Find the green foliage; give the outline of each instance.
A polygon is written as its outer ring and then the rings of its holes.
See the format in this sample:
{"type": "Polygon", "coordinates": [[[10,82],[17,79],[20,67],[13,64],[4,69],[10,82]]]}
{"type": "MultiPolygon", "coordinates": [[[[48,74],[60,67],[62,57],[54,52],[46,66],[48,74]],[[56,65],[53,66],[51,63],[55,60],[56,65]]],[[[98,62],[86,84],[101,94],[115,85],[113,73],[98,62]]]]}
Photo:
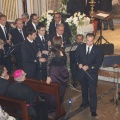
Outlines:
{"type": "Polygon", "coordinates": [[[62,4],[67,5],[67,2],[70,0],[62,0],[62,2],[61,0],[62,4]]]}

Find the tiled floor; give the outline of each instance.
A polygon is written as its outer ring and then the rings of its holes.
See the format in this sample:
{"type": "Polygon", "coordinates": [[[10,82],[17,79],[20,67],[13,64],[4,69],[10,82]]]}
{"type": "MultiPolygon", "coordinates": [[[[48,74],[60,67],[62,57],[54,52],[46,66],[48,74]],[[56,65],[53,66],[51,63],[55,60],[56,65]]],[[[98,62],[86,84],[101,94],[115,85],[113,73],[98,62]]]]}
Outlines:
{"type": "MultiPolygon", "coordinates": [[[[71,81],[68,82],[68,86],[66,91],[64,103],[63,104],[65,109],[67,113],[67,115],[61,120],[97,120],[95,119],[104,120],[120,120],[120,105],[116,106],[116,104],[115,103],[111,103],[110,100],[115,95],[114,84],[109,82],[101,81],[99,79],[97,92],[98,98],[98,110],[97,108],[98,117],[96,118],[91,117],[89,107],[82,111],[79,108],[79,107],[81,103],[81,91],[79,81],[78,83],[77,90],[73,90],[71,87],[71,81]],[[69,104],[68,103],[69,99],[71,99],[72,103],[71,105],[69,104]]],[[[109,42],[114,44],[115,52],[115,54],[120,54],[120,24],[116,24],[115,26],[115,30],[113,31],[109,30],[103,31],[103,35],[109,42]]],[[[98,39],[99,35],[99,30],[96,35],[96,40],[98,39]]]]}

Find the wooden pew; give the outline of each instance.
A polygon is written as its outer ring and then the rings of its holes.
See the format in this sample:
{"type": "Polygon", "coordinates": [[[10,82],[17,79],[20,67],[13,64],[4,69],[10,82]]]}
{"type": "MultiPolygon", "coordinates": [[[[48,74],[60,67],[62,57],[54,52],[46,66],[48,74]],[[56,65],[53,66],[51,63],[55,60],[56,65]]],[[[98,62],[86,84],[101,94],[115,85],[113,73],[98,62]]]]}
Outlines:
{"type": "Polygon", "coordinates": [[[0,104],[2,107],[11,108],[14,110],[19,111],[21,111],[21,115],[18,113],[14,111],[9,110],[5,111],[10,115],[15,117],[22,118],[24,120],[30,120],[30,118],[28,114],[26,103],[26,101],[19,100],[17,99],[13,99],[8,97],[2,96],[0,96],[0,104]]]}
{"type": "MultiPolygon", "coordinates": [[[[24,83],[31,87],[34,91],[43,93],[47,94],[54,95],[56,99],[56,115],[54,119],[53,117],[53,120],[57,120],[65,115],[66,115],[65,111],[60,101],[60,85],[56,83],[52,83],[48,84],[46,82],[42,81],[35,80],[26,78],[25,82],[24,83]]],[[[14,81],[13,80],[13,77],[11,76],[10,75],[10,80],[14,81]]]]}

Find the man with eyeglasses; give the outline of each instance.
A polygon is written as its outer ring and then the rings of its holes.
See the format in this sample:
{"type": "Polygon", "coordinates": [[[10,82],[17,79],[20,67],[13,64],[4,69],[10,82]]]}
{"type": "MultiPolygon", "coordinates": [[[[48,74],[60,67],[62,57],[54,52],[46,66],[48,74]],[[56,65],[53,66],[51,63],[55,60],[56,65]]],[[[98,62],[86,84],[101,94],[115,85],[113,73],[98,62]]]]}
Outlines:
{"type": "Polygon", "coordinates": [[[37,14],[34,13],[30,15],[30,22],[27,24],[26,29],[29,27],[30,29],[30,27],[35,29],[34,30],[38,31],[37,30],[37,28],[36,28],[38,23],[38,19],[39,21],[37,14]]]}
{"type": "Polygon", "coordinates": [[[92,33],[88,33],[86,36],[86,44],[83,44],[79,45],[76,51],[76,57],[75,55],[76,60],[76,64],[77,64],[79,69],[78,70],[78,79],[79,79],[81,84],[82,98],[82,104],[80,106],[81,109],[84,109],[90,105],[90,108],[91,116],[96,117],[97,115],[96,111],[97,109],[97,93],[96,93],[98,78],[98,71],[102,63],[103,59],[103,55],[102,51],[98,46],[94,45],[94,34],[92,33]]]}
{"type": "Polygon", "coordinates": [[[54,20],[50,23],[49,30],[49,34],[51,34],[55,32],[56,32],[56,27],[60,24],[62,23],[64,25],[64,29],[65,33],[67,33],[70,38],[71,34],[71,33],[68,23],[64,22],[62,19],[62,17],[60,13],[55,13],[54,16],[54,20]]]}

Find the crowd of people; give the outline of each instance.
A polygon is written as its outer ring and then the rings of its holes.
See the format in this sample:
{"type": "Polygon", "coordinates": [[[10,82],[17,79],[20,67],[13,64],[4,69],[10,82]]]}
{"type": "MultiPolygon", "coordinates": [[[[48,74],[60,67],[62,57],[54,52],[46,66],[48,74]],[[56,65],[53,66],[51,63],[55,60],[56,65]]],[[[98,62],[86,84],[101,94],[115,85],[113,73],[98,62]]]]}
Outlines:
{"type": "MultiPolygon", "coordinates": [[[[15,20],[15,28],[12,28],[7,21],[7,17],[1,13],[0,18],[0,95],[5,95],[9,97],[26,100],[28,105],[29,105],[28,110],[29,114],[36,120],[48,120],[48,114],[54,112],[56,108],[55,104],[55,100],[54,96],[48,95],[42,95],[46,98],[44,103],[34,104],[37,97],[42,94],[36,93],[28,86],[23,83],[26,78],[31,78],[35,80],[42,80],[49,84],[53,82],[60,84],[60,94],[61,104],[63,101],[68,79],[69,78],[69,74],[68,70],[66,66],[67,57],[65,51],[66,46],[70,44],[71,31],[69,27],[68,23],[64,22],[60,13],[55,13],[53,20],[50,24],[49,29],[49,34],[47,34],[45,25],[39,21],[38,15],[34,13],[29,16],[26,12],[21,17],[15,20]],[[15,82],[13,83],[10,82],[8,72],[9,74],[13,73],[12,67],[11,54],[15,57],[16,61],[16,70],[13,75],[15,82]]],[[[76,35],[75,42],[74,44],[79,45],[75,51],[69,51],[71,76],[73,86],[76,87],[77,85],[77,80],[79,80],[81,85],[82,95],[82,103],[80,106],[83,110],[86,106],[90,105],[91,116],[97,116],[96,110],[97,108],[97,97],[96,92],[98,77],[98,70],[102,62],[103,56],[101,51],[94,43],[94,34],[89,32],[86,36],[86,43],[83,43],[84,36],[80,34],[76,35]],[[89,99],[88,95],[90,97],[90,101],[89,99]]]]}

